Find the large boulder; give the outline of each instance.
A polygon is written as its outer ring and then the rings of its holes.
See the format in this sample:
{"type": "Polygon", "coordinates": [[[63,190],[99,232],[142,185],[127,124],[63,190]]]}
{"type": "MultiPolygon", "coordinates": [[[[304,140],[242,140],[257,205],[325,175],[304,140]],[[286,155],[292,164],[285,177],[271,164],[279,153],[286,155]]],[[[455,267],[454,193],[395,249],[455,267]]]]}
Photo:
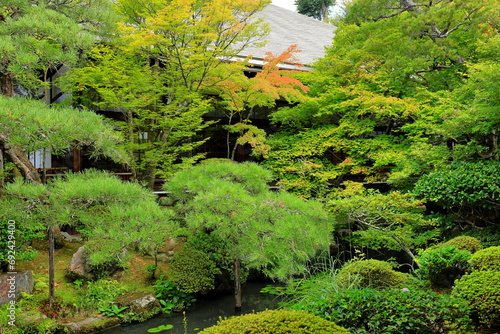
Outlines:
{"type": "Polygon", "coordinates": [[[85,253],[84,246],[81,246],[77,251],[72,257],[71,261],[69,265],[66,270],[67,272],[67,276],[72,279],[93,279],[95,275],[91,272],[92,270],[89,259],[87,258],[85,253]]]}
{"type": "Polygon", "coordinates": [[[127,307],[129,311],[136,313],[143,313],[151,311],[154,307],[159,305],[158,301],[152,293],[145,292],[139,291],[135,291],[124,294],[118,297],[115,301],[118,307],[127,307]]]}
{"type": "Polygon", "coordinates": [[[32,293],[34,286],[34,281],[32,271],[21,271],[14,273],[10,274],[10,273],[0,275],[0,305],[6,304],[12,300],[18,300],[21,296],[20,292],[24,292],[29,294],[32,293]]]}

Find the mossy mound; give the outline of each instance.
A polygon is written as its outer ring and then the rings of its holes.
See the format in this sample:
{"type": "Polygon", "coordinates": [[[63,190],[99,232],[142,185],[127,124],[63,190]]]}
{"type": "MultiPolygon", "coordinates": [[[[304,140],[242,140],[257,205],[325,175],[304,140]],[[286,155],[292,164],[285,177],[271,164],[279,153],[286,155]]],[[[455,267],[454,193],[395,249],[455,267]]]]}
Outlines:
{"type": "Polygon", "coordinates": [[[198,333],[203,334],[282,334],[286,333],[303,334],[349,334],[347,330],[333,323],[321,318],[301,311],[281,310],[268,310],[258,313],[248,314],[219,321],[217,325],[208,328],[198,333]]]}
{"type": "Polygon", "coordinates": [[[500,328],[500,271],[477,271],[463,276],[458,280],[453,288],[452,295],[455,297],[461,298],[467,302],[472,307],[477,318],[480,324],[489,327],[493,327],[500,328]]]}
{"type": "Polygon", "coordinates": [[[495,246],[493,247],[486,248],[477,252],[471,257],[470,262],[470,269],[473,271],[500,271],[500,246],[495,246]]]}
{"type": "Polygon", "coordinates": [[[453,245],[454,246],[461,250],[467,250],[472,254],[484,248],[482,247],[481,241],[473,237],[463,235],[465,236],[459,236],[449,240],[443,243],[438,245],[440,247],[453,245]]]}
{"type": "Polygon", "coordinates": [[[337,279],[343,284],[348,286],[354,283],[362,287],[377,288],[381,288],[398,287],[407,281],[406,275],[400,272],[393,270],[391,265],[387,262],[371,259],[363,260],[353,262],[346,265],[338,271],[337,279]]]}

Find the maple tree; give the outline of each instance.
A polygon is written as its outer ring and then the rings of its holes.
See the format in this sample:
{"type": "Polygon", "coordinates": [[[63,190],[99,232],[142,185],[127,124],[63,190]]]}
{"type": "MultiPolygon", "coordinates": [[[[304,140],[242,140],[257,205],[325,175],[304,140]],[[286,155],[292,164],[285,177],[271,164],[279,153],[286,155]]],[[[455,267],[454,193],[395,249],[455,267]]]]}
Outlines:
{"type": "Polygon", "coordinates": [[[327,51],[326,56],[315,64],[315,70],[302,80],[311,89],[306,100],[295,108],[279,110],[272,115],[274,122],[283,126],[284,131],[271,137],[268,142],[272,148],[266,165],[278,173],[281,184],[306,196],[313,196],[329,190],[325,184],[338,185],[349,173],[369,181],[383,180],[403,186],[429,170],[447,163],[451,159],[476,159],[482,156],[495,156],[495,127],[498,123],[489,94],[495,90],[496,65],[491,60],[498,47],[498,14],[495,10],[495,1],[443,2],[429,3],[417,1],[374,1],[356,0],[346,4],[346,16],[339,21],[333,44],[327,51]],[[486,79],[488,90],[479,89],[478,77],[486,79]],[[467,128],[458,124],[471,124],[467,128]]]}
{"type": "Polygon", "coordinates": [[[291,45],[288,49],[278,55],[268,52],[263,60],[264,64],[261,70],[252,77],[249,77],[244,73],[246,62],[238,63],[226,67],[230,74],[225,79],[218,77],[209,78],[214,81],[214,92],[222,99],[221,103],[228,121],[225,127],[228,131],[226,136],[227,158],[234,160],[236,150],[238,145],[250,144],[253,150],[252,155],[267,157],[270,147],[265,143],[266,135],[265,131],[251,124],[250,118],[254,115],[255,109],[260,107],[273,108],[278,100],[285,100],[290,104],[298,103],[304,100],[308,88],[296,77],[299,71],[282,69],[282,65],[292,65],[299,69],[302,65],[294,55],[300,51],[296,45],[291,45]],[[239,136],[231,149],[230,134],[237,132],[239,136]]]}
{"type": "Polygon", "coordinates": [[[196,1],[170,1],[166,3],[157,1],[138,2],[121,0],[116,5],[123,18],[119,29],[120,35],[112,48],[101,48],[96,50],[93,61],[87,66],[74,71],[70,78],[71,89],[78,93],[76,101],[94,108],[117,110],[122,114],[123,121],[119,125],[127,140],[126,147],[132,162],[130,166],[134,179],[142,180],[151,188],[156,176],[167,177],[179,169],[200,159],[204,155],[193,153],[205,140],[196,138],[196,134],[212,123],[203,121],[203,116],[213,108],[213,95],[220,91],[218,85],[235,73],[234,68],[242,69],[242,65],[227,62],[247,46],[262,43],[260,39],[268,31],[260,20],[253,19],[252,15],[266,6],[270,1],[228,1],[224,0],[196,1]],[[97,104],[95,95],[102,99],[97,104]]]}

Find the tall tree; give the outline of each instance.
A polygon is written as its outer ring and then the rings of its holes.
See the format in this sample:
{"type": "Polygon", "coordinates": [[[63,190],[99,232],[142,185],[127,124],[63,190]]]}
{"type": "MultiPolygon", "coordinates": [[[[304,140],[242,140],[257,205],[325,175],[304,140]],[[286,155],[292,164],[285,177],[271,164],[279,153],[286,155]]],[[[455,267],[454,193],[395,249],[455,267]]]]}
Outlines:
{"type": "Polygon", "coordinates": [[[189,154],[204,141],[194,139],[194,135],[206,126],[201,117],[211,109],[211,97],[206,93],[214,93],[214,87],[230,73],[228,61],[247,46],[262,43],[260,39],[268,32],[260,20],[252,19],[253,14],[263,9],[270,1],[230,1],[226,0],[184,1],[176,0],[167,2],[153,1],[139,2],[128,0],[121,0],[115,5],[123,18],[115,50],[107,50],[105,55],[98,56],[93,64],[74,73],[73,87],[91,87],[102,99],[100,106],[123,111],[126,121],[122,126],[127,136],[130,155],[134,157],[133,151],[144,151],[140,158],[133,159],[133,173],[141,172],[151,186],[155,176],[168,176],[175,172],[181,161],[191,163],[199,159],[199,155],[189,154]]]}
{"type": "Polygon", "coordinates": [[[231,161],[207,161],[178,173],[165,184],[165,189],[171,192],[171,196],[176,202],[175,208],[187,230],[186,234],[208,233],[227,241],[228,247],[225,251],[234,262],[235,303],[236,309],[241,308],[241,292],[240,267],[242,263],[249,268],[261,269],[268,276],[280,279],[303,272],[306,262],[318,252],[327,249],[331,239],[330,232],[331,228],[328,216],[319,202],[305,201],[285,192],[276,193],[269,191],[267,183],[271,180],[271,172],[254,163],[235,163],[231,161]]]}
{"type": "Polygon", "coordinates": [[[106,156],[125,163],[127,159],[123,150],[117,149],[116,145],[121,141],[121,136],[113,130],[112,125],[104,123],[104,118],[89,111],[82,111],[72,108],[57,106],[49,106],[42,102],[19,97],[11,98],[0,95],[0,143],[2,147],[2,151],[6,153],[21,171],[27,181],[37,184],[42,183],[41,177],[24,152],[30,152],[45,148],[54,154],[62,154],[67,149],[75,147],[86,146],[92,148],[94,156],[106,156]]]}
{"type": "Polygon", "coordinates": [[[329,12],[330,12],[330,8],[336,4],[336,0],[295,0],[295,4],[297,7],[297,11],[298,13],[312,17],[321,21],[327,21],[329,12]]]}
{"type": "MultiPolygon", "coordinates": [[[[9,208],[27,224],[44,228],[69,224],[74,226],[90,239],[85,245],[94,266],[125,265],[127,260],[127,250],[136,247],[149,251],[164,242],[164,238],[172,235],[175,225],[170,219],[171,210],[159,208],[154,194],[137,184],[124,182],[109,174],[92,170],[77,174],[67,174],[65,178],[58,178],[46,185],[36,185],[19,179],[7,185],[5,195],[15,201],[16,206],[9,208]]],[[[49,301],[53,303],[55,294],[54,275],[54,255],[53,239],[50,243],[49,272],[49,301]]]]}
{"type": "Polygon", "coordinates": [[[18,83],[35,95],[40,94],[41,82],[47,89],[49,84],[47,80],[50,71],[55,72],[63,65],[70,66],[75,64],[82,55],[87,51],[98,41],[97,34],[102,40],[114,23],[110,0],[100,0],[85,2],[77,0],[34,1],[30,0],[10,0],[0,3],[0,52],[2,60],[0,67],[0,87],[3,95],[13,96],[15,84],[18,83]]]}
{"type": "MultiPolygon", "coordinates": [[[[494,122],[480,121],[472,115],[481,104],[476,101],[474,108],[464,97],[463,89],[472,85],[483,60],[491,58],[498,33],[498,13],[494,1],[444,2],[375,1],[355,0],[346,5],[346,16],[339,22],[333,44],[325,57],[316,64],[316,70],[305,82],[311,90],[308,100],[295,108],[281,110],[274,114],[274,120],[283,125],[286,131],[272,138],[269,167],[279,172],[282,181],[308,196],[321,189],[320,183],[339,183],[347,173],[365,175],[367,181],[388,180],[394,183],[410,181],[432,168],[446,163],[449,159],[474,158],[491,142],[491,133],[486,135],[480,133],[479,127],[459,127],[468,134],[456,128],[459,119],[475,119],[485,126],[493,126],[494,122]]],[[[482,102],[481,111],[488,110],[482,102]]],[[[488,112],[487,116],[494,120],[493,114],[488,112]]]]}
{"type": "Polygon", "coordinates": [[[425,207],[422,201],[414,198],[409,194],[404,194],[397,191],[384,194],[372,189],[365,189],[361,183],[347,181],[345,189],[339,189],[330,196],[326,203],[328,208],[337,221],[339,226],[354,231],[350,239],[352,243],[358,246],[374,249],[387,249],[405,252],[412,266],[415,259],[415,250],[425,246],[438,236],[440,231],[436,223],[424,216],[425,207]]]}
{"type": "MultiPolygon", "coordinates": [[[[116,148],[116,144],[120,141],[120,137],[109,124],[105,124],[102,117],[92,112],[80,111],[75,109],[56,106],[51,107],[42,102],[25,98],[0,96],[0,143],[3,149],[23,172],[26,181],[30,182],[27,193],[41,203],[40,210],[40,216],[43,220],[52,218],[53,213],[49,212],[43,204],[46,195],[38,172],[23,152],[35,151],[39,149],[49,149],[53,154],[62,153],[65,149],[79,145],[87,145],[93,148],[94,154],[107,156],[117,160],[126,161],[125,154],[116,148]]],[[[45,225],[48,230],[49,240],[49,273],[51,285],[51,303],[53,299],[54,258],[54,221],[45,225]]],[[[18,192],[19,196],[23,196],[23,191],[18,192]]]]}

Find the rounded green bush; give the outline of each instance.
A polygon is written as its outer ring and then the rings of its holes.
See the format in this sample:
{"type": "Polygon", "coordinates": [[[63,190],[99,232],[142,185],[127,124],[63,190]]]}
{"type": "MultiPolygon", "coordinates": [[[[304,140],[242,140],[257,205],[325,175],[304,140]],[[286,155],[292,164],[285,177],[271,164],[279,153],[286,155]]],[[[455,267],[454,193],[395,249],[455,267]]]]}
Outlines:
{"type": "Polygon", "coordinates": [[[485,325],[490,327],[495,326],[500,326],[500,271],[478,271],[465,275],[457,281],[452,291],[452,296],[462,298],[471,306],[475,313],[480,324],[485,325]]]}
{"type": "Polygon", "coordinates": [[[454,281],[465,273],[469,265],[468,261],[471,257],[471,253],[467,250],[458,249],[455,245],[447,245],[442,247],[429,249],[424,251],[417,260],[419,267],[415,272],[421,279],[429,280],[433,286],[449,288],[453,286],[454,281]]]}
{"type": "Polygon", "coordinates": [[[469,333],[471,321],[469,317],[470,309],[462,300],[428,291],[411,290],[403,291],[392,289],[377,290],[368,288],[343,291],[306,305],[300,305],[303,309],[327,320],[332,321],[356,334],[371,334],[375,333],[394,334],[408,334],[469,333]]]}
{"type": "Polygon", "coordinates": [[[483,249],[483,247],[481,243],[481,241],[476,238],[469,236],[464,236],[459,236],[451,239],[439,245],[439,247],[446,246],[455,245],[458,249],[462,250],[466,250],[473,254],[482,249],[483,249]]]}
{"type": "Polygon", "coordinates": [[[472,271],[500,271],[500,246],[496,246],[492,247],[488,247],[477,252],[471,257],[470,262],[470,267],[472,271]]]}
{"type": "Polygon", "coordinates": [[[352,283],[358,284],[362,287],[383,288],[399,286],[407,281],[405,274],[393,270],[391,265],[387,262],[371,259],[366,260],[362,260],[349,263],[339,270],[336,278],[345,285],[348,285],[352,283]]]}
{"type": "Polygon", "coordinates": [[[199,334],[282,334],[286,333],[301,334],[349,334],[347,330],[331,322],[316,316],[301,311],[283,310],[267,310],[262,312],[243,315],[219,321],[217,325],[205,329],[199,334]]]}
{"type": "Polygon", "coordinates": [[[220,273],[220,271],[216,266],[215,262],[210,259],[208,255],[201,251],[197,250],[192,247],[185,247],[180,251],[175,253],[170,261],[169,274],[169,280],[173,282],[180,290],[189,293],[206,292],[214,288],[215,275],[220,273]]]}

